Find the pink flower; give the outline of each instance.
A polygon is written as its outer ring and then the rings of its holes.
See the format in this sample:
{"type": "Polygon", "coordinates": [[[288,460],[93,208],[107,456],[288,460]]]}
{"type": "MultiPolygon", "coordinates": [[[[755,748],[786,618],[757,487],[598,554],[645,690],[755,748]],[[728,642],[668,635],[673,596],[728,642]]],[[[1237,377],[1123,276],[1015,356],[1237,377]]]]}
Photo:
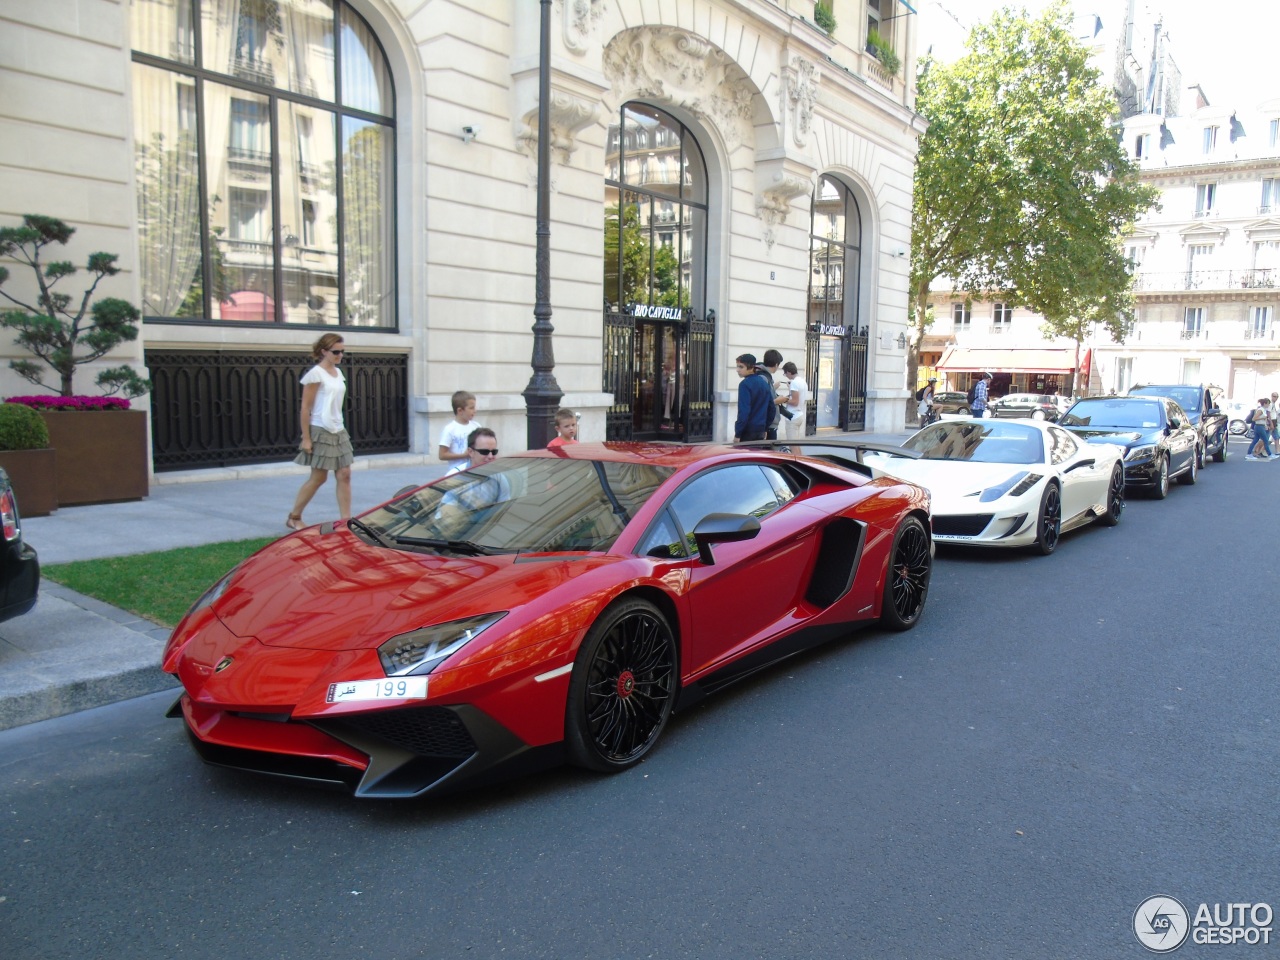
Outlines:
{"type": "Polygon", "coordinates": [[[93,396],[73,396],[67,397],[56,395],[37,395],[31,396],[10,397],[5,402],[20,404],[40,410],[69,411],[128,410],[131,402],[125,398],[93,396]]]}

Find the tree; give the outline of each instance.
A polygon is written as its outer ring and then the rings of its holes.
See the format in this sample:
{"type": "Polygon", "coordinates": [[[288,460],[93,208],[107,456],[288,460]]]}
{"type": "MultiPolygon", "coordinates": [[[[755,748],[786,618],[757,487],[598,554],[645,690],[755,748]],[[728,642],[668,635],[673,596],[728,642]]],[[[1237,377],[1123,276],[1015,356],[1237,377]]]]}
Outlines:
{"type": "Polygon", "coordinates": [[[930,124],[920,141],[913,199],[913,253],[910,283],[914,335],[908,351],[907,387],[914,390],[931,283],[944,276],[968,296],[995,294],[1041,313],[1055,334],[1081,328],[1080,323],[1105,322],[1121,341],[1132,321],[1131,278],[1119,255],[1117,236],[1156,200],[1156,190],[1140,183],[1116,136],[1117,104],[1088,59],[1088,50],[1072,35],[1070,10],[1061,0],[1033,20],[1025,10],[1003,9],[971,32],[967,54],[949,67],[927,61],[919,83],[917,108],[930,124]]]}
{"type": "MultiPolygon", "coordinates": [[[[60,379],[58,388],[44,382],[45,368],[29,360],[14,360],[8,365],[27,381],[71,397],[76,366],[99,359],[121,343],[137,339],[139,312],[131,303],[119,298],[103,298],[94,302],[92,297],[102,279],[119,273],[116,254],[97,252],[89,255],[86,268],[94,279],[77,304],[71,295],[54,290],[60,281],[78,271],[70,261],[41,262],[42,251],[50,244],[66,245],[76,230],[59,219],[35,215],[25,215],[22,226],[0,228],[0,256],[10,257],[32,268],[39,290],[34,307],[0,289],[0,295],[22,309],[0,311],[0,326],[17,330],[17,342],[54,370],[60,379]]],[[[95,381],[108,395],[122,391],[129,397],[139,396],[150,390],[150,382],[126,365],[101,371],[95,381]]],[[[0,266],[0,286],[9,279],[9,270],[0,266]]]]}

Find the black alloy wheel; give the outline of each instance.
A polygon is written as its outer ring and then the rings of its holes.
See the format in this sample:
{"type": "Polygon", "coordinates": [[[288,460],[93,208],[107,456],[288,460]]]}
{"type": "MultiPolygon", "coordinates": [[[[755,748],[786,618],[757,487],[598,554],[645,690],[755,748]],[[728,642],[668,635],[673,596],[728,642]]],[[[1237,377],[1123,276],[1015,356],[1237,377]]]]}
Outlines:
{"type": "Polygon", "coordinates": [[[927,597],[932,565],[932,552],[929,536],[922,522],[916,516],[908,516],[901,523],[895,533],[890,555],[882,601],[881,625],[891,630],[904,631],[913,628],[921,618],[927,597]]]}
{"type": "Polygon", "coordinates": [[[607,608],[589,630],[574,664],[566,714],[566,742],[571,763],[593,770],[607,773],[624,770],[638,763],[656,743],[672,712],[678,685],[676,644],[670,626],[660,611],[646,599],[623,599],[607,608]]]}
{"type": "Polygon", "coordinates": [[[1164,454],[1157,454],[1157,460],[1155,484],[1151,492],[1152,499],[1163,500],[1168,496],[1170,486],[1168,461],[1164,454]]]}
{"type": "Polygon", "coordinates": [[[1043,495],[1037,526],[1037,539],[1034,548],[1042,555],[1048,555],[1054,552],[1059,542],[1061,529],[1061,501],[1059,488],[1056,483],[1049,483],[1043,495]]]}
{"type": "Polygon", "coordinates": [[[1119,523],[1125,506],[1125,485],[1123,467],[1117,463],[1113,469],[1108,488],[1107,509],[1101,518],[1104,525],[1113,527],[1119,523]]]}
{"type": "Polygon", "coordinates": [[[1194,485],[1198,479],[1199,466],[1202,461],[1198,445],[1188,468],[1177,478],[1179,483],[1183,485],[1194,485]]]}

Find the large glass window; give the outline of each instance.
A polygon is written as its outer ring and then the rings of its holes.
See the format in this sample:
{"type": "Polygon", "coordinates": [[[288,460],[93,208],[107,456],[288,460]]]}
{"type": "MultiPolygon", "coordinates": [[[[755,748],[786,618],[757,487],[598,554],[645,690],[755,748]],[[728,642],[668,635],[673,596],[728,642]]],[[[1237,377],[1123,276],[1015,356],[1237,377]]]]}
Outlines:
{"type": "Polygon", "coordinates": [[[606,161],[605,296],[613,312],[626,312],[636,305],[692,308],[702,312],[702,281],[706,231],[707,195],[705,165],[698,144],[682,124],[658,109],[631,102],[623,108],[617,122],[609,127],[606,161]]]}
{"type": "Polygon", "coordinates": [[[809,383],[815,394],[818,427],[839,426],[847,375],[846,356],[849,338],[862,332],[856,327],[860,269],[861,218],[856,201],[846,186],[834,178],[821,176],[812,205],[809,307],[809,329],[818,335],[817,369],[809,383]]]}
{"type": "Polygon", "coordinates": [[[143,312],[145,318],[395,328],[395,103],[387,59],[370,29],[342,0],[131,0],[137,185],[143,312]]]}

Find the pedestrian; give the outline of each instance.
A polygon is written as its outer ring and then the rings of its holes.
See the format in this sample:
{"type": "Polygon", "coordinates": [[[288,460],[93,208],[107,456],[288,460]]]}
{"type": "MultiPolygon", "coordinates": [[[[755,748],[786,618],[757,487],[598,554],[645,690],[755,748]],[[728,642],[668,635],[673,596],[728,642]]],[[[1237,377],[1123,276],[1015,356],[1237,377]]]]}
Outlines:
{"type": "Polygon", "coordinates": [[[555,414],[555,423],[557,436],[551,439],[547,445],[548,449],[570,444],[578,443],[577,434],[577,415],[569,408],[559,408],[555,414]]]}
{"type": "Polygon", "coordinates": [[[304,481],[286,521],[286,528],[295,531],[303,529],[302,513],[332,470],[335,477],[339,516],[344,519],[351,515],[351,496],[350,473],[354,455],[351,440],[344,426],[342,408],[346,393],[346,380],[339,367],[345,353],[343,337],[327,332],[312,345],[312,357],[318,362],[300,379],[303,386],[300,416],[302,437],[295,463],[310,467],[310,474],[304,481]]]}
{"type": "Polygon", "coordinates": [[[785,384],[778,381],[777,374],[779,366],[783,361],[781,353],[775,349],[769,349],[765,353],[760,364],[756,368],[756,372],[766,379],[771,396],[771,408],[768,412],[768,418],[765,439],[774,440],[778,439],[778,428],[781,417],[780,408],[776,403],[776,398],[782,394],[788,393],[785,384]]]}
{"type": "Polygon", "coordinates": [[[455,464],[462,460],[464,466],[458,469],[465,469],[465,463],[468,459],[468,438],[472,431],[482,425],[474,421],[476,409],[476,399],[474,395],[464,390],[458,390],[452,395],[451,402],[455,417],[445,425],[441,432],[438,449],[438,459],[455,464]]]}
{"type": "Polygon", "coordinates": [[[1245,457],[1249,461],[1258,461],[1275,459],[1279,454],[1273,453],[1269,443],[1272,415],[1269,398],[1264,397],[1259,400],[1257,405],[1246,421],[1252,428],[1253,441],[1245,457]],[[1260,448],[1266,456],[1255,455],[1260,448]]]}
{"type": "Polygon", "coordinates": [[[792,362],[786,362],[782,367],[788,389],[785,397],[779,397],[778,401],[784,420],[781,424],[786,440],[802,440],[805,434],[807,415],[808,387],[803,377],[799,375],[797,366],[792,362]]]}
{"type": "Polygon", "coordinates": [[[1273,453],[1280,454],[1280,392],[1272,391],[1269,407],[1270,419],[1270,436],[1273,453]]]}
{"type": "Polygon", "coordinates": [[[917,392],[918,407],[917,411],[921,427],[933,422],[934,398],[937,377],[928,378],[927,385],[917,392]]]}
{"type": "Polygon", "coordinates": [[[759,373],[755,356],[749,352],[736,357],[736,371],[739,377],[737,418],[734,429],[734,442],[766,439],[770,410],[777,409],[772,400],[770,382],[766,376],[759,373]]]}
{"type": "Polygon", "coordinates": [[[986,417],[989,393],[989,386],[993,376],[988,372],[983,372],[974,386],[972,401],[970,407],[972,416],[978,418],[986,417]]]}

